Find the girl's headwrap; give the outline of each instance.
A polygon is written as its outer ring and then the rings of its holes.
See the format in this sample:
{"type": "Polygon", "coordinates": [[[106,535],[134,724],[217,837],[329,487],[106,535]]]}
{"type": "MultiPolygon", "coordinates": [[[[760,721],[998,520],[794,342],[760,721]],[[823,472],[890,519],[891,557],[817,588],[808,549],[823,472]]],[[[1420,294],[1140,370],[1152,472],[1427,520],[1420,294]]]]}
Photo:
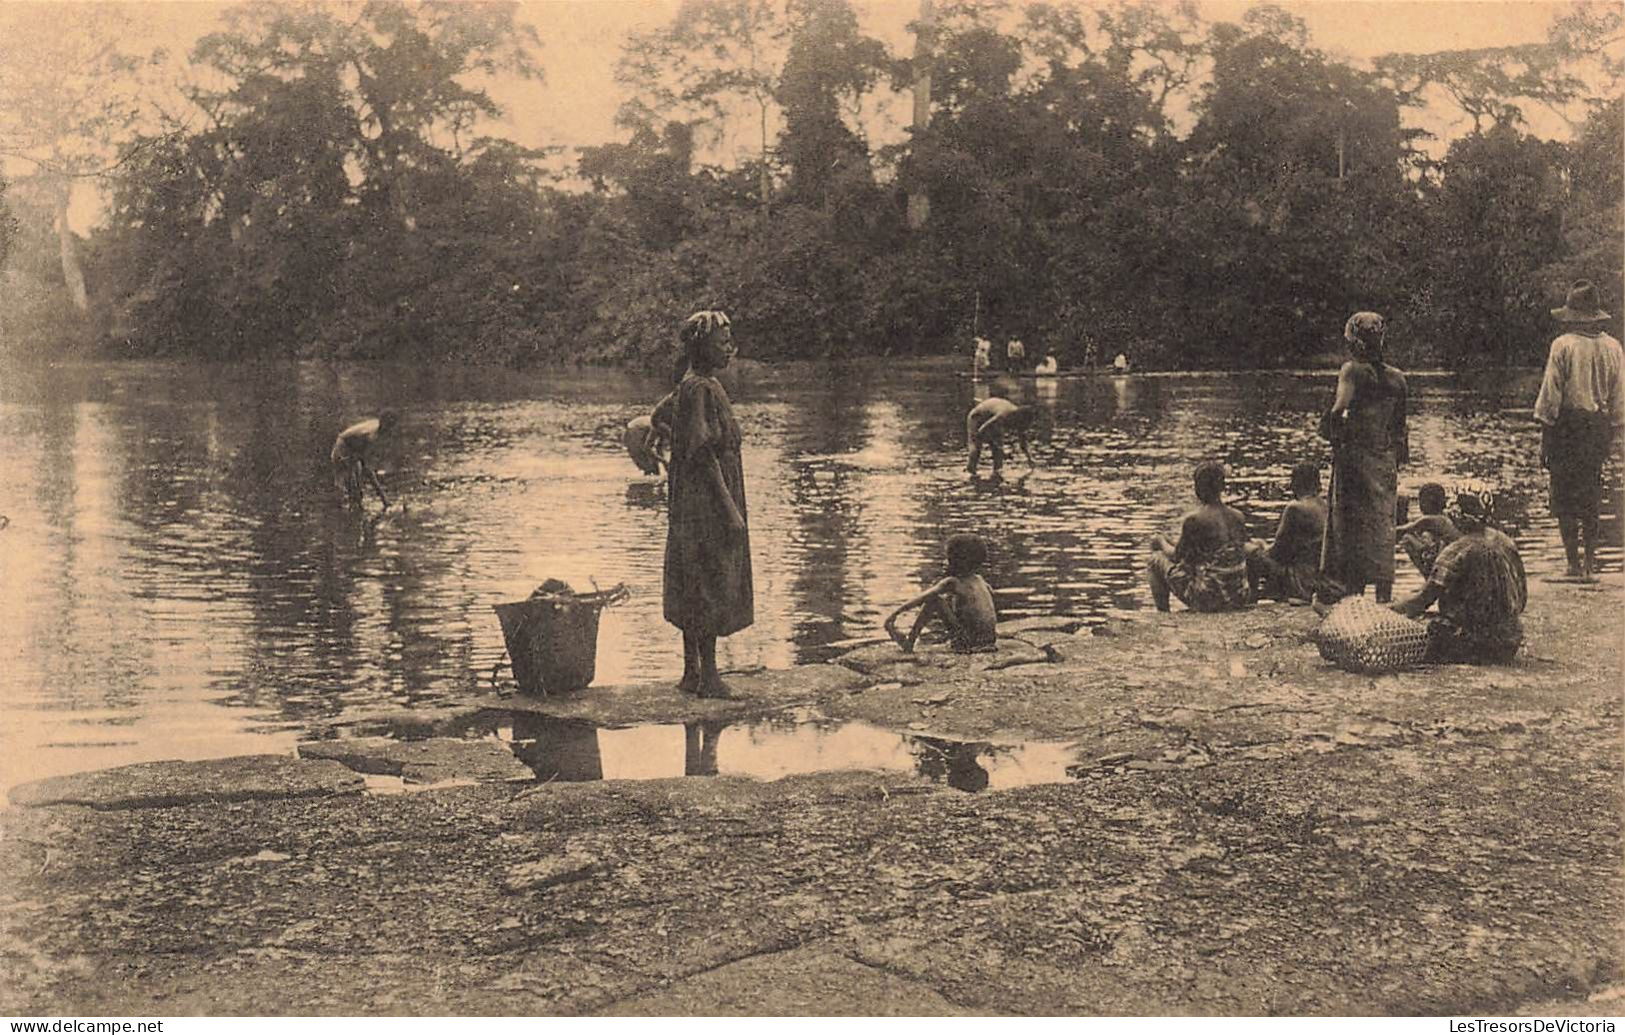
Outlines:
{"type": "Polygon", "coordinates": [[[686,347],[691,347],[698,342],[707,340],[720,328],[730,326],[730,320],[726,313],[720,310],[702,310],[691,315],[683,324],[679,335],[681,343],[686,347]]]}

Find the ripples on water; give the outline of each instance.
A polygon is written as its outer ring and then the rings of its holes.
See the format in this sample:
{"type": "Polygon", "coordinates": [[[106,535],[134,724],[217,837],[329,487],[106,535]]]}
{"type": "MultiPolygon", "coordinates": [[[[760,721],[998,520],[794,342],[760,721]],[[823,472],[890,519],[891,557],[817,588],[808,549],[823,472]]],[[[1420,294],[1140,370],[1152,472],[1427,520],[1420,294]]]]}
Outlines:
{"type": "MultiPolygon", "coordinates": [[[[504,650],[491,604],[521,597],[547,577],[630,586],[633,599],[604,614],[598,663],[599,683],[675,677],[677,637],[659,615],[665,489],[637,473],[618,446],[619,428],[665,391],[660,381],[615,373],[354,368],[312,364],[223,368],[157,364],[115,364],[13,372],[0,388],[0,429],[8,446],[0,509],[12,522],[0,535],[2,787],[29,776],[151,759],[275,751],[354,709],[461,701],[483,691],[504,650]],[[375,522],[335,509],[325,458],[338,427],[390,404],[406,417],[378,460],[397,508],[375,522]]],[[[876,635],[883,613],[941,572],[941,543],[952,531],[981,531],[995,544],[989,575],[1003,616],[1064,612],[1088,616],[1149,604],[1139,583],[1143,543],[1190,504],[1189,469],[1210,456],[1228,465],[1232,494],[1262,536],[1271,533],[1294,461],[1329,457],[1313,426],[1333,387],[1328,376],[1246,375],[1078,379],[1020,385],[1016,392],[1044,410],[1033,472],[1018,460],[1001,481],[964,476],[963,416],[979,389],[941,369],[889,372],[873,367],[757,370],[738,385],[757,591],[757,625],[721,644],[725,665],[780,667],[829,655],[831,644],[876,635]]],[[[1562,566],[1527,411],[1539,382],[1535,371],[1412,379],[1412,465],[1401,473],[1405,492],[1426,481],[1472,479],[1502,487],[1504,525],[1519,540],[1532,575],[1562,566]]],[[[1604,534],[1618,543],[1619,485],[1612,475],[1604,534]]]]}

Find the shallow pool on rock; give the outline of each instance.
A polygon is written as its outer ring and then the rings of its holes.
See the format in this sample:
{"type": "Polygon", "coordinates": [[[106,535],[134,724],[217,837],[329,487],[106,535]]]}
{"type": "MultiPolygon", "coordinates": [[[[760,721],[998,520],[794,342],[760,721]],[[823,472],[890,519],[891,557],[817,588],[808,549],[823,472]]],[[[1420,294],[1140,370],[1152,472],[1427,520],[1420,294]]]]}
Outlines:
{"type": "Polygon", "coordinates": [[[964,791],[996,790],[1072,780],[1089,761],[1072,742],[1027,742],[961,741],[912,732],[903,733],[856,721],[834,721],[806,716],[737,722],[711,721],[655,723],[616,727],[518,712],[497,732],[542,781],[642,780],[692,776],[733,776],[770,780],[795,775],[843,771],[911,772],[964,791]]]}

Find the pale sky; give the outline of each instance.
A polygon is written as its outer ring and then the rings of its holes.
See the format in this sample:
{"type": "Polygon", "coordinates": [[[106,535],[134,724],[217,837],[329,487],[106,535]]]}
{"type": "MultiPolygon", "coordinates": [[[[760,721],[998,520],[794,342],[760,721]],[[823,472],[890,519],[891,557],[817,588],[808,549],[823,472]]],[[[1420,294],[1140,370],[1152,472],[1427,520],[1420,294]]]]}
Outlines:
{"type": "MultiPolygon", "coordinates": [[[[493,91],[508,113],[495,130],[526,145],[576,147],[624,138],[612,120],[626,94],[612,76],[621,41],[628,32],[649,30],[671,20],[677,0],[525,0],[521,16],[537,28],[543,44],[538,57],[546,75],[543,82],[500,82],[493,91]]],[[[1380,54],[1397,51],[1423,52],[1543,41],[1549,25],[1570,4],[1537,0],[1287,0],[1279,4],[1305,20],[1314,45],[1360,65],[1380,54]]],[[[224,4],[202,0],[168,0],[127,5],[150,31],[152,40],[183,56],[199,36],[210,30],[224,4]]],[[[913,47],[905,25],[918,14],[918,0],[854,0],[863,29],[907,55],[913,47]]],[[[901,140],[906,110],[897,105],[880,104],[868,127],[872,145],[901,140]]],[[[1252,5],[1251,0],[1206,0],[1198,5],[1207,21],[1237,20],[1252,5]]],[[[1442,112],[1425,112],[1413,117],[1421,127],[1446,138],[1464,130],[1465,122],[1452,125],[1442,112]]],[[[1554,115],[1527,110],[1531,131],[1548,136],[1566,136],[1566,127],[1554,115]]],[[[96,203],[88,197],[76,200],[73,224],[82,230],[99,215],[96,203]]],[[[93,17],[89,5],[56,0],[59,9],[93,17]]],[[[719,158],[746,147],[746,141],[727,141],[719,158]]]]}

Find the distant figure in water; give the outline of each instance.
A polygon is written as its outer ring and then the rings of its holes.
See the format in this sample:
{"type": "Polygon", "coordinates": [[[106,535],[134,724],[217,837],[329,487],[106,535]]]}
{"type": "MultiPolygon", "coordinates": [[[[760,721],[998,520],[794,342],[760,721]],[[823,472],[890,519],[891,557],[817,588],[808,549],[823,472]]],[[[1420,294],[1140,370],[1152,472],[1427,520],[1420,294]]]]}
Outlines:
{"type": "Polygon", "coordinates": [[[1059,365],[1056,357],[1052,354],[1046,354],[1043,359],[1039,362],[1035,368],[1034,373],[1039,376],[1055,376],[1059,371],[1059,365]]]}
{"type": "Polygon", "coordinates": [[[1171,544],[1159,534],[1152,537],[1147,576],[1156,609],[1170,611],[1170,593],[1192,610],[1206,612],[1238,610],[1250,604],[1247,556],[1248,535],[1244,515],[1221,501],[1225,486],[1225,469],[1216,462],[1204,462],[1194,470],[1194,490],[1200,505],[1183,516],[1178,543],[1171,544]]]}
{"type": "Polygon", "coordinates": [[[1440,551],[1424,588],[1414,596],[1393,605],[1393,610],[1407,616],[1428,621],[1426,661],[1437,663],[1507,663],[1514,659],[1524,636],[1519,616],[1527,603],[1527,577],[1518,550],[1510,538],[1488,524],[1493,512],[1493,498],[1488,494],[1458,493],[1456,523],[1463,535],[1440,551]],[[1437,602],[1437,614],[1429,618],[1424,612],[1437,602]]]}
{"type": "Polygon", "coordinates": [[[1112,364],[1115,373],[1123,374],[1128,372],[1130,368],[1130,364],[1126,354],[1119,352],[1115,357],[1112,364]]]}
{"type": "Polygon", "coordinates": [[[1327,504],[1321,493],[1320,469],[1316,463],[1304,462],[1293,467],[1288,486],[1293,498],[1283,510],[1273,542],[1267,548],[1260,542],[1249,543],[1247,553],[1248,580],[1253,595],[1284,601],[1312,601],[1316,592],[1322,588],[1319,567],[1321,544],[1327,518],[1327,504]]]}
{"type": "Polygon", "coordinates": [[[1421,516],[1409,523],[1396,527],[1396,534],[1412,563],[1425,579],[1431,575],[1436,559],[1443,548],[1461,537],[1461,532],[1444,512],[1447,499],[1444,487],[1436,483],[1427,483],[1418,488],[1417,499],[1421,516]]]}
{"type": "Polygon", "coordinates": [[[991,354],[992,344],[990,340],[978,336],[974,341],[974,369],[979,372],[988,370],[992,366],[991,354]]]}
{"type": "Polygon", "coordinates": [[[906,652],[911,653],[922,631],[929,622],[937,620],[946,628],[953,651],[961,653],[979,653],[995,651],[997,616],[991,590],[980,574],[988,559],[987,543],[980,535],[955,534],[946,542],[947,570],[945,577],[918,596],[901,605],[884,620],[885,631],[906,652]],[[906,638],[899,631],[897,621],[902,614],[918,606],[920,613],[906,638]]]}
{"type": "Polygon", "coordinates": [[[1024,344],[1020,339],[1012,338],[1007,341],[1006,348],[1006,369],[1016,371],[1025,367],[1025,349],[1024,344]]]}
{"type": "Polygon", "coordinates": [[[1030,451],[1029,436],[1036,413],[1032,408],[1017,405],[1005,398],[1005,388],[996,386],[990,392],[989,398],[976,405],[967,413],[966,426],[968,456],[967,471],[973,476],[977,475],[982,447],[986,445],[990,448],[994,474],[1002,470],[1004,459],[1004,439],[1006,432],[1014,436],[1029,465],[1033,467],[1033,459],[1030,451]]]}
{"type": "Polygon", "coordinates": [[[368,454],[380,435],[389,433],[398,424],[398,414],[392,410],[386,410],[377,417],[359,421],[340,432],[333,445],[330,456],[336,486],[352,507],[362,507],[364,494],[363,475],[370,481],[385,509],[391,504],[376,474],[367,462],[368,454]]]}
{"type": "Polygon", "coordinates": [[[675,393],[670,393],[659,402],[651,413],[637,417],[626,425],[622,440],[629,456],[640,471],[647,475],[658,475],[667,463],[666,453],[671,437],[671,422],[675,401],[675,393]]]}

